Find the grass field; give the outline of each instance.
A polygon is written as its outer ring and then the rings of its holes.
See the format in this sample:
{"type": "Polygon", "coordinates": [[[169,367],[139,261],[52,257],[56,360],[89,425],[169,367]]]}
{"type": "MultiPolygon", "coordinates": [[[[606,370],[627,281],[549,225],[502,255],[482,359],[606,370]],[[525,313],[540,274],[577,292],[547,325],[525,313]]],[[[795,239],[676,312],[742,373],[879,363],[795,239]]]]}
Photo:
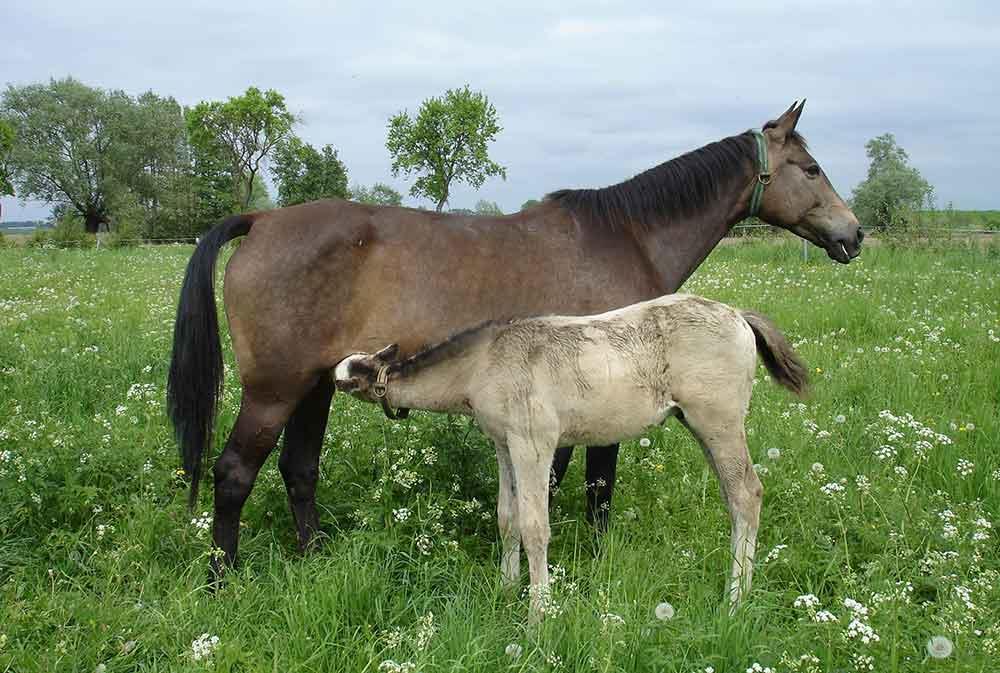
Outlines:
{"type": "MultiPolygon", "coordinates": [[[[765,489],[755,586],[746,605],[732,618],[722,606],[730,527],[714,481],[696,444],[674,420],[623,447],[611,533],[597,541],[583,520],[582,454],[577,456],[552,513],[556,614],[537,629],[525,627],[526,599],[499,586],[493,451],[467,420],[415,412],[407,423],[388,422],[377,408],[337,396],[324,447],[319,502],[329,542],[310,557],[295,554],[291,521],[274,456],[263,470],[243,515],[241,566],[215,596],[205,591],[212,488],[202,488],[202,505],[191,515],[163,402],[174,306],[190,246],[113,251],[0,250],[0,671],[523,671],[675,671],[688,672],[995,671],[1000,650],[1000,256],[995,248],[871,249],[849,267],[836,266],[817,251],[804,264],[798,245],[753,244],[722,248],[713,254],[685,289],[770,315],[785,330],[813,371],[814,393],[802,404],[760,376],[749,421],[750,443],[765,489]],[[928,656],[928,640],[946,636],[954,648],[944,659],[928,656]],[[657,619],[656,606],[672,605],[672,619],[657,619]]],[[[232,423],[239,392],[230,360],[218,442],[232,423]]]]}

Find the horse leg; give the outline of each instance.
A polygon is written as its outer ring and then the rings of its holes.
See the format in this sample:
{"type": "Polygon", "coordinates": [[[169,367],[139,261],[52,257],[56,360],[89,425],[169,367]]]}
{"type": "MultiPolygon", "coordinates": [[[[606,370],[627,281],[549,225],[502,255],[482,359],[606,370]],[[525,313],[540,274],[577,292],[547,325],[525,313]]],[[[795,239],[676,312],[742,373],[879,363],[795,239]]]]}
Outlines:
{"type": "Polygon", "coordinates": [[[550,490],[559,487],[565,475],[572,456],[573,450],[572,446],[558,448],[555,453],[550,474],[550,490]]]}
{"type": "Polygon", "coordinates": [[[518,508],[514,470],[508,448],[504,442],[495,441],[497,456],[499,481],[497,514],[502,546],[501,573],[505,586],[515,586],[520,580],[520,532],[518,522],[518,508]]]}
{"type": "Polygon", "coordinates": [[[279,468],[285,484],[290,508],[295,522],[299,550],[304,552],[309,549],[315,535],[320,529],[315,497],[319,473],[319,463],[334,387],[332,380],[324,375],[312,390],[303,398],[290,417],[284,432],[283,446],[279,459],[279,468]]]}
{"type": "Polygon", "coordinates": [[[591,446],[587,447],[586,464],[586,490],[587,508],[586,513],[587,519],[598,531],[603,532],[607,530],[609,519],[611,501],[615,484],[617,461],[620,445],[616,443],[608,446],[591,446]]]}
{"type": "Polygon", "coordinates": [[[236,565],[241,510],[251,490],[259,470],[275,445],[294,404],[272,398],[266,402],[252,396],[245,389],[236,423],[223,451],[213,467],[215,488],[213,530],[214,547],[222,552],[222,559],[213,554],[211,565],[214,580],[221,578],[223,567],[236,565]]]}
{"type": "Polygon", "coordinates": [[[531,437],[510,433],[507,441],[515,478],[518,516],[521,539],[528,560],[530,577],[530,600],[529,623],[538,623],[549,605],[549,588],[547,558],[547,549],[550,537],[550,530],[548,514],[548,494],[549,472],[555,447],[555,438],[550,442],[538,437],[531,437]]]}
{"type": "Polygon", "coordinates": [[[700,409],[683,409],[685,424],[701,444],[708,460],[719,478],[721,492],[730,514],[732,566],[728,591],[731,612],[735,612],[742,598],[749,590],[751,586],[763,487],[753,467],[747,446],[744,424],[745,413],[737,410],[726,412],[705,407],[700,409]]]}

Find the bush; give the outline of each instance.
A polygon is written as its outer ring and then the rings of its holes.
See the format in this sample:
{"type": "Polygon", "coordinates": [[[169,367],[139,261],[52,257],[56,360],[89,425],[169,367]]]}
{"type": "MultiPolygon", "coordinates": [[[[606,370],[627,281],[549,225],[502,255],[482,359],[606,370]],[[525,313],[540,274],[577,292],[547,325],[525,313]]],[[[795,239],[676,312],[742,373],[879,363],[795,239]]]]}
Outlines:
{"type": "Polygon", "coordinates": [[[80,249],[91,248],[96,245],[96,235],[86,233],[82,222],[79,217],[74,214],[68,214],[58,220],[55,227],[49,230],[41,229],[36,229],[27,243],[29,247],[40,248],[73,248],[80,249]]]}

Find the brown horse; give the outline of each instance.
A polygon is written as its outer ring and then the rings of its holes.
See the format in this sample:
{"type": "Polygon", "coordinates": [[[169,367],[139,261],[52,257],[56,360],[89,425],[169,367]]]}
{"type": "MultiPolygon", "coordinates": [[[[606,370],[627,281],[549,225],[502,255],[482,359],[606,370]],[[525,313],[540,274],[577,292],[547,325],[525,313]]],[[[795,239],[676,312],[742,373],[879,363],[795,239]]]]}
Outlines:
{"type": "MultiPolygon", "coordinates": [[[[223,550],[225,564],[236,561],[240,512],[261,467],[284,431],[279,463],[302,550],[320,528],[315,502],[319,457],[334,388],[328,371],[351,352],[373,352],[386,343],[397,343],[404,358],[466,326],[490,319],[550,314],[592,314],[675,292],[735,224],[753,213],[766,222],[791,231],[825,249],[832,259],[847,264],[859,251],[862,235],[856,218],[835,191],[795,129],[803,107],[795,104],[759,132],[748,132],[715,142],[605,189],[559,190],[536,207],[505,217],[469,217],[332,200],[227,218],[203,237],[188,264],[178,306],[168,387],[168,410],[177,432],[184,467],[191,480],[191,502],[195,503],[205,449],[210,443],[223,370],[213,283],[216,256],[227,240],[246,235],[226,268],[224,290],[225,307],[242,384],[241,407],[234,427],[214,469],[214,544],[223,550]]],[[[588,449],[588,511],[591,518],[605,509],[613,488],[617,445],[588,449]]],[[[563,471],[568,453],[557,459],[557,472],[563,471]]]]}

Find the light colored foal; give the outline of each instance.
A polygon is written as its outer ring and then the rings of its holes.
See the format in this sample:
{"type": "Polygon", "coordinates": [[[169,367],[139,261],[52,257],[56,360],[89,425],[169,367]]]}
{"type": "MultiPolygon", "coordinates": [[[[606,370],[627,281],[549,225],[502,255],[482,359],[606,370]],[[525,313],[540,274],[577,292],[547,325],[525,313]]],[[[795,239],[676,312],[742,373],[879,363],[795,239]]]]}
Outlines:
{"type": "Polygon", "coordinates": [[[806,370],[778,329],[764,317],[691,295],[670,295],[594,316],[576,317],[552,316],[480,325],[404,360],[396,360],[397,349],[392,345],[375,354],[353,354],[337,365],[334,373],[338,388],[366,400],[386,402],[392,406],[472,415],[495,444],[499,469],[498,521],[503,550],[501,568],[506,583],[519,582],[521,544],[527,553],[531,585],[531,618],[536,621],[544,613],[548,591],[547,547],[549,542],[548,499],[549,473],[556,447],[571,445],[605,445],[630,439],[675,414],[697,439],[719,480],[731,520],[732,567],[728,594],[733,610],[750,587],[763,487],[753,469],[744,429],[758,353],[777,382],[800,395],[806,386],[806,370]]]}

